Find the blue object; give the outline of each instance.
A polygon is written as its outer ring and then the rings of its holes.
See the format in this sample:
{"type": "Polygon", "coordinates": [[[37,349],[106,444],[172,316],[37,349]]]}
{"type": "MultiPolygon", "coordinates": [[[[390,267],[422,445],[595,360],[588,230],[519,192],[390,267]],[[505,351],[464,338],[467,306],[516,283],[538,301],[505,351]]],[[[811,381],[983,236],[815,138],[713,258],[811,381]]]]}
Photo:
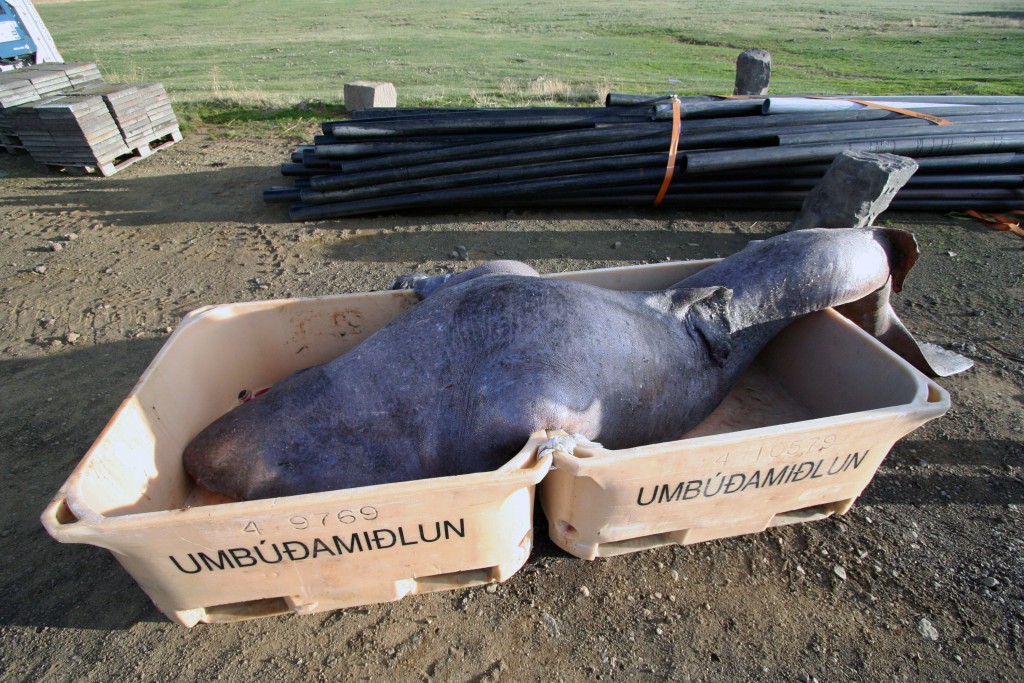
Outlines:
{"type": "Polygon", "coordinates": [[[37,47],[21,19],[11,5],[4,0],[0,0],[0,63],[15,63],[27,61],[33,64],[37,47]]]}

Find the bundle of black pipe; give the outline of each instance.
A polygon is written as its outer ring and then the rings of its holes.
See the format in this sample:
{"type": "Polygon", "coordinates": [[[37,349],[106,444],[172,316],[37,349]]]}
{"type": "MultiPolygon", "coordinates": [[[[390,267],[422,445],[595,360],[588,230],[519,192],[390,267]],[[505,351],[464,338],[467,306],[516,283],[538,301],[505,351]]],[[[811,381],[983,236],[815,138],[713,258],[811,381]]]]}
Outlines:
{"type": "MultiPolygon", "coordinates": [[[[436,109],[386,109],[361,111],[348,121],[323,122],[323,134],[296,150],[281,169],[293,185],[266,190],[264,201],[289,205],[294,220],[312,220],[405,210],[463,207],[592,206],[652,206],[669,166],[673,112],[669,97],[612,94],[603,108],[436,109]]],[[[679,97],[682,116],[672,178],[662,206],[797,208],[836,155],[846,150],[891,152],[915,158],[920,168],[891,204],[892,208],[994,210],[1020,205],[1024,190],[1024,97],[858,97],[898,111],[842,100],[810,98],[751,98],[679,97]],[[907,114],[907,110],[928,113],[929,119],[907,114]]]]}

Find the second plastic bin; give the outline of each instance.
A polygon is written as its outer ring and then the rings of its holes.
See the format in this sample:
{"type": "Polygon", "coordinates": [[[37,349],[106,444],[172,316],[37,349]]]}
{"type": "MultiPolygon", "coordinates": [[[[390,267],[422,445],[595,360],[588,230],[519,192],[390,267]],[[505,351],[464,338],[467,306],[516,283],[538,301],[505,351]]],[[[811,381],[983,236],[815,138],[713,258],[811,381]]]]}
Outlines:
{"type": "MultiPolygon", "coordinates": [[[[871,479],[895,441],[948,410],[951,401],[944,390],[839,314],[829,309],[798,320],[771,341],[727,398],[708,418],[680,440],[615,451],[592,445],[579,445],[571,453],[555,452],[553,467],[541,485],[540,496],[553,541],[568,552],[584,559],[622,554],[669,544],[686,544],[759,531],[776,525],[808,521],[847,511],[871,479]]],[[[589,272],[583,276],[591,283],[615,289],[660,289],[708,264],[695,262],[589,272]]]]}

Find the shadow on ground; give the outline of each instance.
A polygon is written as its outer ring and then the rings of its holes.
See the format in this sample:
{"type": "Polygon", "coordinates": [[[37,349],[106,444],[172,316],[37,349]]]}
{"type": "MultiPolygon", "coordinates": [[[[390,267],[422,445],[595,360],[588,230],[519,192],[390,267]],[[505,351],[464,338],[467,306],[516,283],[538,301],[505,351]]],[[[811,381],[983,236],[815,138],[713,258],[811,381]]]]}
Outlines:
{"type": "MultiPolygon", "coordinates": [[[[618,217],[670,221],[685,218],[704,222],[725,220],[742,221],[748,215],[751,222],[769,220],[789,221],[797,212],[789,211],[707,209],[688,211],[664,208],[596,209],[577,208],[526,210],[479,209],[458,205],[442,207],[435,211],[411,211],[319,221],[315,223],[290,223],[287,214],[288,205],[264,203],[262,192],[276,186],[291,186],[291,178],[281,176],[278,166],[221,166],[212,161],[209,169],[149,176],[132,174],[131,170],[108,178],[98,176],[74,177],[51,171],[22,157],[0,158],[0,174],[34,179],[24,198],[14,198],[11,203],[36,213],[58,215],[73,211],[85,212],[113,226],[134,227],[193,222],[225,222],[288,224],[298,229],[306,225],[328,230],[378,230],[395,227],[479,222],[485,226],[508,221],[542,220],[546,222],[580,220],[590,221],[618,217]]],[[[935,220],[946,222],[941,214],[933,214],[935,220]]],[[[876,222],[881,226],[889,216],[884,215],[876,222]]],[[[918,221],[928,214],[913,214],[918,221]]]]}
{"type": "Polygon", "coordinates": [[[249,166],[220,168],[189,173],[155,176],[116,175],[106,178],[96,176],[74,177],[52,172],[27,175],[38,180],[28,188],[33,192],[11,202],[37,213],[58,215],[70,211],[88,212],[108,224],[128,227],[157,225],[169,223],[230,221],[237,222],[287,222],[286,207],[270,206],[262,201],[262,191],[282,181],[275,167],[249,166]]]}
{"type": "Polygon", "coordinates": [[[0,566],[0,592],[7,597],[0,604],[0,624],[109,629],[123,629],[140,620],[161,618],[146,597],[106,549],[60,545],[46,534],[39,517],[163,343],[163,339],[140,339],[81,348],[50,351],[42,357],[6,359],[0,362],[0,385],[19,389],[0,394],[0,445],[0,466],[6,474],[3,506],[0,510],[0,552],[6,560],[0,566]]]}

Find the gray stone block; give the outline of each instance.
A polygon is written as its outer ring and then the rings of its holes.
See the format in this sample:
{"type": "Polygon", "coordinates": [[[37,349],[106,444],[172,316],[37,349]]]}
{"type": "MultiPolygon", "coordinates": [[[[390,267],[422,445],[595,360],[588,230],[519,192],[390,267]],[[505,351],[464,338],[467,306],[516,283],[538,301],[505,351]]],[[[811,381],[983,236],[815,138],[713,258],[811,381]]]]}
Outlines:
{"type": "Polygon", "coordinates": [[[768,51],[761,49],[753,49],[745,51],[738,56],[736,64],[736,73],[734,95],[763,96],[768,94],[771,71],[771,57],[768,51]]]}
{"type": "Polygon", "coordinates": [[[355,111],[378,107],[397,107],[397,95],[394,84],[387,82],[356,81],[344,84],[344,96],[345,106],[348,111],[355,111]]]}
{"type": "Polygon", "coordinates": [[[836,157],[821,180],[808,194],[797,217],[788,229],[793,230],[815,228],[861,228],[870,226],[878,215],[886,209],[895,195],[918,168],[918,164],[911,158],[886,153],[875,153],[846,151],[836,157]]]}

